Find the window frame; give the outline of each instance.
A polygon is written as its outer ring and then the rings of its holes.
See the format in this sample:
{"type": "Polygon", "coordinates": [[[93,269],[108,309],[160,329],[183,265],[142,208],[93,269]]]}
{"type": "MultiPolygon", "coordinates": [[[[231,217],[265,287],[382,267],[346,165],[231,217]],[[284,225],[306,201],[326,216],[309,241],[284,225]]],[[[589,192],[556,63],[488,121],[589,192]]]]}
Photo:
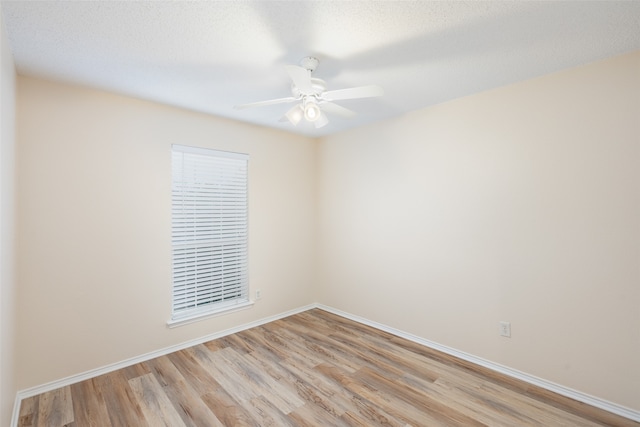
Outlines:
{"type": "Polygon", "coordinates": [[[172,274],[171,287],[171,316],[166,325],[172,327],[247,308],[253,305],[250,296],[248,269],[248,210],[249,154],[172,144],[171,153],[171,200],[172,204],[171,217],[172,274]],[[232,296],[224,295],[229,291],[232,296]]]}

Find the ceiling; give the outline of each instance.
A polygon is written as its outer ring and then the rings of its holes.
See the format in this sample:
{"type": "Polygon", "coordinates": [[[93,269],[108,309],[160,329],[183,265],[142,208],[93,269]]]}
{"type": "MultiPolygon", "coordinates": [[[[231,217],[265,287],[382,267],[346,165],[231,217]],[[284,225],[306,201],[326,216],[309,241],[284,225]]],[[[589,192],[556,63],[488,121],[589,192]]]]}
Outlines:
{"type": "Polygon", "coordinates": [[[348,1],[207,1],[191,2],[125,1],[2,1],[1,8],[9,41],[19,74],[90,86],[228,118],[312,136],[322,136],[396,116],[445,101],[631,51],[640,50],[640,1],[437,1],[348,1]],[[329,90],[375,84],[385,89],[384,97],[335,102],[359,113],[352,119],[329,116],[330,124],[319,129],[304,121],[296,126],[279,120],[292,105],[284,104],[236,111],[234,105],[290,96],[290,81],[284,67],[312,54],[321,61],[313,76],[325,79],[329,90]]]}

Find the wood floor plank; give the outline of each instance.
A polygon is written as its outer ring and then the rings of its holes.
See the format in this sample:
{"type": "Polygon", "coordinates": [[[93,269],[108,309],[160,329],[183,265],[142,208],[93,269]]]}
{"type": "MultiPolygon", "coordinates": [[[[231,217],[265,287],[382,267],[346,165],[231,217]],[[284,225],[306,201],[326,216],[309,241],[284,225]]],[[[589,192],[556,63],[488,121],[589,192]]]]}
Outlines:
{"type": "Polygon", "coordinates": [[[501,403],[503,407],[507,404],[515,411],[526,411],[530,417],[547,423],[574,424],[579,424],[585,427],[596,427],[598,424],[577,416],[571,413],[543,403],[526,395],[515,392],[507,388],[491,383],[483,383],[478,389],[478,396],[482,396],[486,399],[493,398],[501,403]]]}
{"type": "Polygon", "coordinates": [[[221,389],[220,385],[206,368],[196,360],[195,352],[193,348],[188,348],[183,350],[167,355],[167,359],[171,362],[195,391],[201,396],[221,389]]]}
{"type": "Polygon", "coordinates": [[[35,426],[37,422],[37,414],[39,402],[39,394],[22,400],[21,405],[19,412],[19,426],[30,427],[35,426]]]}
{"type": "Polygon", "coordinates": [[[141,363],[137,363],[127,367],[120,369],[121,373],[127,380],[145,375],[151,372],[149,367],[145,361],[141,363]]]}
{"type": "Polygon", "coordinates": [[[431,368],[442,364],[397,346],[385,339],[374,335],[367,338],[367,340],[358,340],[341,333],[336,333],[329,336],[330,339],[340,342],[348,348],[356,348],[359,353],[368,360],[372,361],[374,366],[383,366],[390,371],[395,369],[400,374],[409,373],[419,377],[435,381],[440,375],[431,368]]]}
{"type": "MultiPolygon", "coordinates": [[[[282,346],[286,351],[285,359],[292,359],[310,368],[316,366],[324,361],[328,357],[333,359],[336,355],[330,353],[324,348],[308,340],[308,337],[293,333],[286,329],[281,329],[272,333],[271,337],[278,337],[279,342],[287,343],[282,346]]],[[[347,359],[343,361],[345,366],[349,365],[353,362],[347,359]]],[[[333,361],[338,363],[338,359],[333,361]]]]}
{"type": "Polygon", "coordinates": [[[204,402],[200,398],[200,396],[169,358],[157,358],[148,362],[149,367],[162,387],[167,396],[187,427],[209,426],[214,427],[223,426],[204,402]]]}
{"type": "Polygon", "coordinates": [[[257,424],[251,413],[246,410],[242,405],[235,400],[222,388],[216,392],[208,393],[202,396],[202,399],[224,426],[253,427],[257,424]]]}
{"type": "Polygon", "coordinates": [[[153,427],[165,426],[168,427],[186,427],[182,419],[175,409],[168,397],[164,392],[162,388],[153,374],[149,373],[129,380],[129,383],[133,392],[137,399],[146,420],[146,425],[153,427]]]}
{"type": "Polygon", "coordinates": [[[126,427],[138,424],[145,425],[140,421],[145,419],[140,407],[137,403],[135,398],[129,386],[127,379],[121,371],[119,370],[95,378],[95,386],[100,389],[108,409],[109,421],[113,427],[126,427]]]}
{"type": "Polygon", "coordinates": [[[356,373],[356,378],[374,388],[392,396],[396,400],[401,400],[419,409],[426,410],[427,408],[432,415],[445,421],[447,425],[472,426],[482,426],[482,423],[460,412],[455,406],[442,404],[428,394],[422,391],[407,387],[403,387],[394,377],[388,377],[374,370],[368,368],[364,368],[356,373]]]}
{"type": "Polygon", "coordinates": [[[447,425],[439,419],[431,415],[428,411],[424,412],[416,411],[415,407],[382,391],[363,382],[357,380],[339,367],[328,365],[320,365],[316,368],[328,377],[341,384],[346,391],[373,403],[395,419],[410,425],[417,426],[427,425],[437,427],[444,427],[447,425]]]}
{"type": "Polygon", "coordinates": [[[293,384],[298,394],[306,403],[294,412],[301,413],[305,412],[316,413],[315,409],[324,412],[328,418],[332,419],[340,417],[345,411],[344,407],[338,401],[305,381],[301,380],[296,380],[293,384]],[[314,410],[308,408],[313,406],[314,410]]]}
{"type": "Polygon", "coordinates": [[[284,413],[287,413],[304,404],[304,401],[299,398],[293,387],[288,382],[281,381],[282,377],[280,374],[272,375],[273,370],[263,369],[262,365],[256,360],[253,353],[244,356],[241,362],[241,366],[246,369],[250,369],[255,372],[260,374],[261,380],[258,384],[263,395],[267,396],[267,399],[284,413]],[[278,403],[278,398],[284,401],[282,404],[278,403]]]}
{"type": "Polygon", "coordinates": [[[299,341],[303,338],[298,335],[291,335],[286,328],[281,328],[269,330],[266,327],[265,338],[271,343],[270,348],[280,354],[282,359],[295,359],[304,364],[310,367],[315,366],[322,361],[323,355],[317,353],[323,353],[323,350],[310,351],[299,344],[299,341]]]}
{"type": "Polygon", "coordinates": [[[347,427],[350,425],[340,417],[328,410],[325,404],[320,399],[319,401],[320,405],[312,404],[306,404],[289,414],[289,418],[297,425],[304,427],[332,426],[337,427],[347,427]]]}
{"type": "Polygon", "coordinates": [[[19,417],[29,416],[33,414],[37,410],[38,404],[37,400],[40,399],[38,395],[22,399],[21,406],[19,412],[19,417]]]}
{"type": "Polygon", "coordinates": [[[282,366],[292,375],[292,379],[297,389],[299,395],[309,403],[319,407],[337,417],[348,411],[351,406],[349,399],[349,395],[345,393],[326,379],[321,379],[314,376],[312,371],[307,371],[303,365],[296,365],[292,359],[281,363],[282,366]]]}
{"type": "Polygon", "coordinates": [[[247,340],[243,339],[242,334],[245,332],[238,332],[240,333],[229,335],[220,339],[221,346],[233,348],[237,353],[244,354],[249,353],[254,350],[247,340]]]}
{"type": "Polygon", "coordinates": [[[525,393],[534,386],[519,380],[496,372],[489,369],[455,357],[439,351],[419,344],[400,337],[393,337],[390,341],[392,344],[402,348],[422,357],[434,362],[438,362],[439,366],[445,366],[451,368],[456,372],[470,374],[481,380],[488,381],[497,381],[504,386],[519,392],[525,393]]]}
{"type": "Polygon", "coordinates": [[[205,346],[200,345],[193,348],[196,350],[195,356],[198,361],[216,380],[234,400],[238,404],[248,401],[259,396],[259,393],[254,390],[250,383],[243,382],[243,377],[239,375],[229,368],[223,360],[215,355],[221,350],[211,353],[207,352],[205,346]]]}
{"type": "Polygon", "coordinates": [[[261,396],[265,398],[282,412],[287,414],[305,403],[291,392],[252,363],[250,358],[246,358],[239,354],[232,348],[227,348],[213,353],[212,358],[213,362],[235,373],[239,382],[253,391],[257,397],[261,396]]]}
{"type": "Polygon", "coordinates": [[[76,424],[89,427],[111,427],[111,423],[109,417],[108,410],[101,391],[96,385],[95,378],[89,380],[80,382],[70,386],[73,404],[74,418],[76,424]]]}
{"type": "Polygon", "coordinates": [[[586,404],[567,397],[558,395],[548,390],[535,386],[529,386],[525,394],[548,405],[572,414],[589,419],[594,422],[609,426],[624,427],[638,427],[640,424],[631,420],[586,404]]]}
{"type": "Polygon", "coordinates": [[[251,353],[258,351],[262,351],[265,356],[269,353],[269,359],[278,360],[289,357],[286,347],[283,346],[273,341],[272,337],[270,337],[271,332],[266,328],[261,326],[244,331],[243,332],[243,337],[254,349],[251,353]]]}
{"type": "Polygon", "coordinates": [[[289,340],[298,339],[301,350],[308,353],[315,354],[317,358],[320,358],[320,363],[329,361],[335,365],[338,365],[351,372],[355,372],[363,366],[369,364],[371,360],[367,355],[363,355],[359,350],[361,343],[354,345],[347,345],[332,338],[330,333],[324,334],[319,332],[302,328],[296,324],[281,333],[289,340]]]}
{"type": "Polygon", "coordinates": [[[46,426],[66,426],[74,421],[73,407],[71,395],[70,391],[70,387],[66,386],[40,395],[38,410],[37,427],[46,426]]]}
{"type": "Polygon", "coordinates": [[[360,396],[351,395],[352,409],[344,413],[341,418],[350,425],[357,426],[373,426],[396,427],[406,427],[407,423],[399,420],[376,405],[360,396]]]}
{"type": "Polygon", "coordinates": [[[365,426],[412,427],[487,426],[640,427],[639,423],[584,404],[382,331],[318,309],[313,309],[250,329],[39,395],[24,399],[20,409],[18,427],[116,427],[173,426],[177,427],[310,426],[365,426]]]}
{"type": "Polygon", "coordinates": [[[260,427],[294,427],[298,425],[295,422],[271,403],[268,399],[262,396],[245,403],[243,406],[251,415],[253,419],[260,420],[260,427]]]}
{"type": "Polygon", "coordinates": [[[494,426],[525,426],[536,425],[536,420],[524,414],[519,413],[517,408],[502,405],[495,397],[483,394],[479,391],[479,387],[473,386],[463,388],[452,386],[445,381],[426,382],[418,378],[408,375],[404,375],[398,381],[404,385],[418,389],[426,390],[432,399],[451,407],[487,425],[494,426]]]}

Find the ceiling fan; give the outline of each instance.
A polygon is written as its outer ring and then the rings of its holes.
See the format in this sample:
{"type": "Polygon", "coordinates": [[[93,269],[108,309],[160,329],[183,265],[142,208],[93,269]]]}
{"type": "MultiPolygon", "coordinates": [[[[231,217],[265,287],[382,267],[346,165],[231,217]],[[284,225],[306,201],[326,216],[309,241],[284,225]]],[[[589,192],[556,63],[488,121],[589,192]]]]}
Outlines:
{"type": "Polygon", "coordinates": [[[334,103],[332,101],[382,96],[384,91],[380,86],[374,85],[363,86],[327,91],[326,83],[322,80],[311,76],[319,64],[319,60],[314,57],[305,57],[300,62],[300,66],[290,65],[284,66],[292,81],[291,88],[292,96],[240,105],[233,107],[239,109],[267,106],[276,104],[296,102],[296,105],[287,112],[280,121],[290,121],[295,127],[303,118],[314,124],[316,128],[320,128],[328,124],[328,119],[324,112],[347,118],[351,118],[357,114],[353,111],[334,103]]]}

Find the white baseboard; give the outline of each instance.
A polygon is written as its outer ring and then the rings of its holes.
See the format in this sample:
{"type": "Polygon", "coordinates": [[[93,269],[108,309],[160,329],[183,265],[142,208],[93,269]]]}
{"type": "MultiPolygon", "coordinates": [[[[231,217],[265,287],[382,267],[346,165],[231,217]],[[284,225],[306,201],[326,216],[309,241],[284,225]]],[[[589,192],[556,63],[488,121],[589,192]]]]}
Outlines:
{"type": "Polygon", "coordinates": [[[111,364],[95,369],[20,391],[17,393],[13,412],[11,426],[17,427],[19,418],[19,410],[22,400],[43,393],[63,387],[139,363],[199,344],[258,326],[315,308],[323,310],[395,335],[500,373],[537,386],[542,388],[635,421],[640,423],[640,412],[569,388],[475,356],[364,318],[321,304],[315,303],[295,309],[185,342],[111,364]]]}
{"type": "Polygon", "coordinates": [[[378,329],[408,340],[442,352],[497,372],[540,387],[558,394],[629,419],[640,423],[640,412],[578,391],[519,371],[472,355],[437,343],[376,322],[321,304],[314,304],[317,308],[378,329]]]}

